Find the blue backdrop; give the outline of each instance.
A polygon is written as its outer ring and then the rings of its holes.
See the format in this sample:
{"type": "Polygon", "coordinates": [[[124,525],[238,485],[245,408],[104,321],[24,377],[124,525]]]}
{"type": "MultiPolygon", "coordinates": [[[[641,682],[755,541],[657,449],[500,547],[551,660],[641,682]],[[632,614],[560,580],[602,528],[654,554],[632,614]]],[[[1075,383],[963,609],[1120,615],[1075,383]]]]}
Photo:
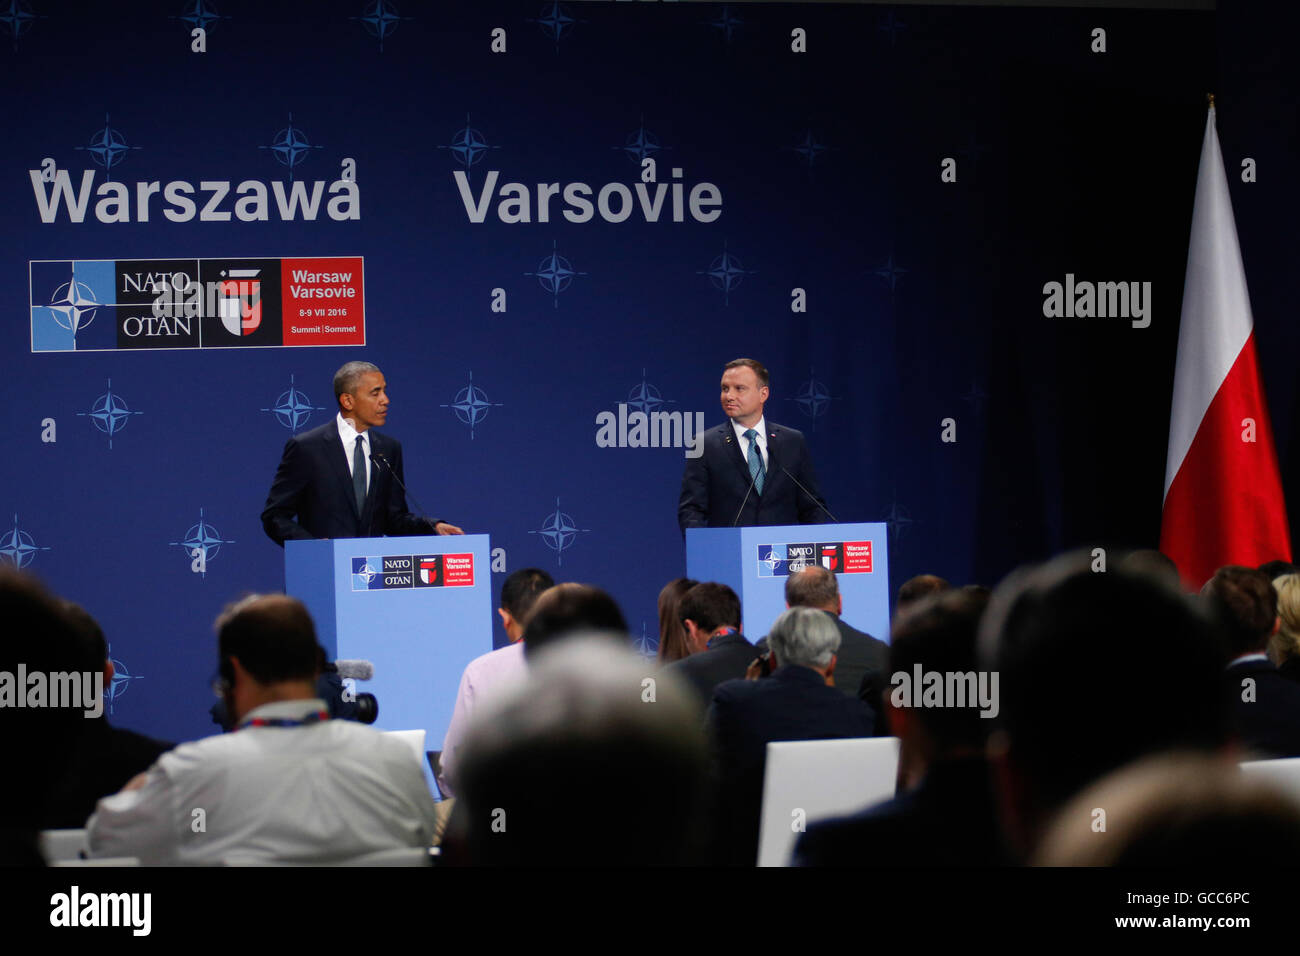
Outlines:
{"type": "MultiPolygon", "coordinates": [[[[331,374],[345,360],[364,357],[384,369],[393,401],[387,430],[404,442],[409,488],[432,514],[492,536],[496,593],[505,572],[528,565],[609,588],[652,650],[658,588],[685,568],[675,515],[683,448],[601,446],[597,418],[606,411],[700,412],[715,425],[720,365],[742,354],[762,359],[774,374],[768,418],[805,431],[830,505],[842,521],[888,521],[891,580],[925,571],[992,584],[1013,565],[1071,546],[1154,546],[1158,531],[1171,379],[1196,162],[1218,59],[1286,35],[1238,14],[840,5],[490,2],[183,2],[85,5],[29,0],[0,9],[6,136],[0,159],[0,244],[9,404],[0,550],[101,619],[119,666],[112,707],[117,722],[174,740],[209,732],[203,688],[214,667],[212,617],[240,592],[283,587],[282,552],[261,531],[259,514],[285,439],[332,416],[331,374]],[[177,269],[173,260],[205,260],[216,275],[259,260],[264,326],[258,336],[228,334],[215,313],[191,335],[143,321],[149,297],[125,289],[126,277],[177,269]],[[364,347],[281,345],[279,259],[363,258],[364,347]],[[1121,319],[1046,319],[1042,286],[1070,274],[1087,281],[1152,282],[1150,328],[1121,319]],[[314,218],[281,207],[294,190],[320,197],[314,218]],[[77,326],[76,351],[36,351],[68,326],[77,326]]],[[[1284,323],[1287,284],[1262,237],[1292,233],[1283,156],[1268,109],[1271,85],[1226,79],[1220,119],[1279,439],[1290,477],[1293,330],[1284,323]],[[1246,186],[1231,173],[1255,149],[1268,175],[1246,186]]]]}

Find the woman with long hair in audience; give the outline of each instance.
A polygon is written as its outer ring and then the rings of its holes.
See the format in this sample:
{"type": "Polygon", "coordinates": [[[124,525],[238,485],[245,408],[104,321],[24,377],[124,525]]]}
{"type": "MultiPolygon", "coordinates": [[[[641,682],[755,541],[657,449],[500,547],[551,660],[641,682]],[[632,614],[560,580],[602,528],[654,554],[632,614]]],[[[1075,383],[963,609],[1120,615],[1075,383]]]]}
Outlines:
{"type": "Polygon", "coordinates": [[[1279,619],[1279,628],[1269,640],[1268,651],[1269,657],[1278,668],[1280,675],[1300,682],[1300,574],[1290,573],[1275,578],[1273,583],[1278,596],[1277,611],[1279,619]]]}
{"type": "Polygon", "coordinates": [[[699,582],[686,578],[677,578],[667,583],[660,592],[657,605],[660,635],[658,649],[658,659],[661,664],[667,664],[685,657],[690,653],[686,639],[686,632],[679,618],[679,609],[682,598],[689,589],[699,582]]]}

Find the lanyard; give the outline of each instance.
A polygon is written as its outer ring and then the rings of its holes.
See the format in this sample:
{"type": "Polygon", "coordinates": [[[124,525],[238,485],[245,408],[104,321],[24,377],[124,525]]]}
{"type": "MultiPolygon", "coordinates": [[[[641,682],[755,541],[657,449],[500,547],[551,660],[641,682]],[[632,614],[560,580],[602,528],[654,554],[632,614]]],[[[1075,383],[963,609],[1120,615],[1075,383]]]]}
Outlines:
{"type": "Polygon", "coordinates": [[[330,719],[328,710],[323,709],[309,714],[300,719],[288,718],[269,718],[261,717],[246,719],[237,726],[235,730],[241,730],[248,727],[291,727],[306,726],[330,719]]]}

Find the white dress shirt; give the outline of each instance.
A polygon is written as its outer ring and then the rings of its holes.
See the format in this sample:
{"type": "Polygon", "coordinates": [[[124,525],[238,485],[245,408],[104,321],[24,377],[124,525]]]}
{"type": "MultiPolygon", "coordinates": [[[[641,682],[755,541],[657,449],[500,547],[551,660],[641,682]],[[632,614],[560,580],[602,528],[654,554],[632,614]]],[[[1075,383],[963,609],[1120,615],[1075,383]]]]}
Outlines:
{"type": "MultiPolygon", "coordinates": [[[[316,862],[349,858],[376,851],[430,845],[435,821],[435,804],[421,769],[407,745],[359,723],[334,718],[295,727],[250,727],[184,744],[161,756],[149,770],[144,787],[102,798],[86,826],[90,857],[138,857],[145,866],[283,861],[316,862]]],[[[322,700],[279,701],[254,709],[246,717],[297,720],[326,707],[322,700]]]]}
{"type": "MultiPolygon", "coordinates": [[[[769,463],[767,448],[767,437],[765,427],[765,418],[761,418],[753,427],[756,432],[756,439],[762,459],[765,473],[768,469],[769,463]]],[[[748,429],[733,419],[732,424],[736,434],[742,456],[748,464],[750,439],[745,438],[743,433],[748,429]]]]}
{"type": "Polygon", "coordinates": [[[358,433],[355,429],[351,420],[344,417],[340,413],[335,417],[348,464],[350,475],[354,470],[355,441],[359,435],[362,439],[366,465],[367,493],[369,489],[370,470],[369,466],[371,450],[369,430],[358,433]]]}
{"type": "Polygon", "coordinates": [[[440,765],[439,787],[446,796],[454,796],[455,776],[458,761],[458,748],[476,712],[505,693],[509,692],[526,679],[526,667],[522,640],[477,657],[466,666],[461,679],[453,712],[444,740],[440,765]]]}

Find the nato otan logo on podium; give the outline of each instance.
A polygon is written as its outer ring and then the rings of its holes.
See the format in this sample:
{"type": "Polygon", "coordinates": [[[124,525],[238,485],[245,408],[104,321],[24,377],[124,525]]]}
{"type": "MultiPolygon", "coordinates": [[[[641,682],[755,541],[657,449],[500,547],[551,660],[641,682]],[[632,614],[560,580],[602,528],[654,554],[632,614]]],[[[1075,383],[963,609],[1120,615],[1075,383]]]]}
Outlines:
{"type": "Polygon", "coordinates": [[[473,553],[457,554],[380,556],[355,556],[351,558],[352,591],[364,591],[429,587],[462,587],[475,585],[473,553]]]}
{"type": "Polygon", "coordinates": [[[868,541],[858,542],[760,544],[757,549],[758,567],[757,573],[759,577],[789,576],[817,564],[835,573],[872,573],[872,543],[868,541]]]}

